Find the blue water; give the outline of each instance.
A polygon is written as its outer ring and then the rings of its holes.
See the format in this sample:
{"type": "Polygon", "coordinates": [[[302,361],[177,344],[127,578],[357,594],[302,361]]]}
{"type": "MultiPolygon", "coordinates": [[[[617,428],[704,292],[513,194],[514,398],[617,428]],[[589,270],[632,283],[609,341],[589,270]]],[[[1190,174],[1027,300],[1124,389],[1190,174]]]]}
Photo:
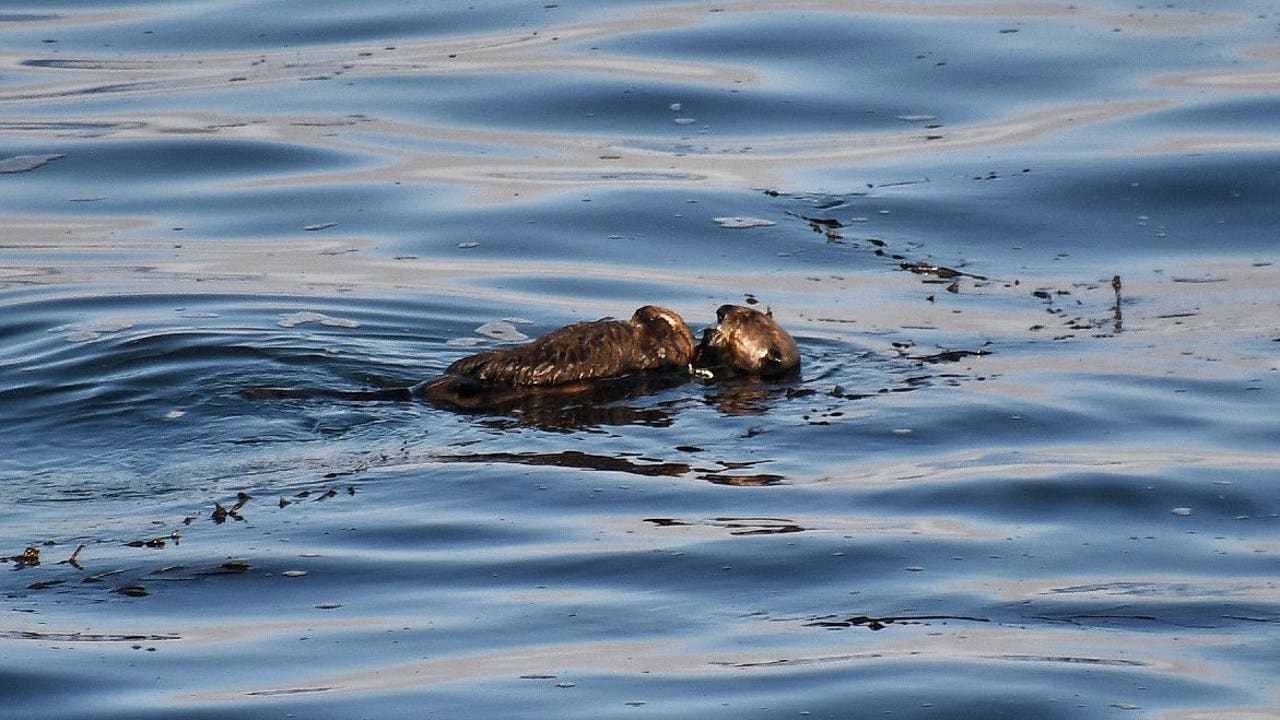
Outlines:
{"type": "Polygon", "coordinates": [[[1276,268],[1280,221],[1280,17],[1269,3],[720,3],[611,0],[597,3],[46,3],[0,10],[0,557],[0,718],[642,717],[1280,718],[1280,275],[1276,268]],[[793,383],[692,382],[601,404],[461,416],[418,403],[247,397],[244,387],[367,389],[411,386],[470,352],[651,303],[673,307],[700,331],[724,302],[767,305],[799,341],[805,369],[793,383]]]}

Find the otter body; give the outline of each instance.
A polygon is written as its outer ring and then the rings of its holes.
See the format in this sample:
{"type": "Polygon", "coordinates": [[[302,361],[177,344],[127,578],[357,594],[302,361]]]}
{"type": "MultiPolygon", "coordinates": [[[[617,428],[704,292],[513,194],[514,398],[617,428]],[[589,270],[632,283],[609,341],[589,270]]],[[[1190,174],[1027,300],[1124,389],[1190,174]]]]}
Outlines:
{"type": "Polygon", "coordinates": [[[467,409],[487,408],[505,404],[530,395],[577,394],[592,390],[602,381],[616,380],[640,374],[687,370],[696,353],[695,337],[682,318],[672,310],[656,306],[639,307],[628,321],[608,319],[576,323],[520,346],[490,350],[460,359],[449,366],[441,377],[421,384],[412,389],[413,395],[443,406],[467,409]]]}
{"type": "Polygon", "coordinates": [[[641,306],[626,322],[609,318],[572,324],[523,345],[487,350],[455,361],[440,376],[412,387],[364,391],[246,388],[244,394],[254,397],[329,397],[357,401],[404,401],[418,398],[451,410],[545,409],[575,403],[600,404],[688,382],[690,369],[706,371],[713,377],[754,376],[783,379],[799,372],[800,357],[794,341],[769,315],[743,306],[723,305],[717,310],[718,323],[704,332],[700,345],[680,314],[659,306],[641,306]]]}
{"type": "Polygon", "coordinates": [[[766,378],[780,378],[797,374],[800,366],[800,355],[794,339],[774,320],[771,313],[762,313],[751,308],[726,304],[717,309],[717,324],[705,331],[693,363],[694,367],[711,371],[713,376],[751,375],[766,378]]]}

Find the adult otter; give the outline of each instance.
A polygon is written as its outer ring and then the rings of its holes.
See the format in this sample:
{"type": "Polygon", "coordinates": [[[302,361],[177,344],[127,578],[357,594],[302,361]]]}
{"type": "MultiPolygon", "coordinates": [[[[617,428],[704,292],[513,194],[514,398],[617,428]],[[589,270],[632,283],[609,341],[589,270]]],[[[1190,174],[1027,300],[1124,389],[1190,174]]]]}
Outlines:
{"type": "Polygon", "coordinates": [[[608,318],[569,325],[523,345],[486,351],[460,359],[449,366],[442,376],[413,387],[411,394],[441,406],[463,409],[479,409],[500,406],[528,396],[564,395],[584,393],[595,390],[608,381],[624,381],[629,377],[666,371],[686,371],[694,358],[696,351],[694,335],[680,316],[672,310],[656,306],[640,307],[626,322],[608,318]]]}
{"type": "Polygon", "coordinates": [[[763,313],[748,307],[726,304],[717,309],[718,324],[705,330],[693,362],[694,369],[709,370],[713,376],[751,375],[766,378],[781,378],[799,373],[800,357],[795,341],[773,318],[771,312],[763,313]]]}

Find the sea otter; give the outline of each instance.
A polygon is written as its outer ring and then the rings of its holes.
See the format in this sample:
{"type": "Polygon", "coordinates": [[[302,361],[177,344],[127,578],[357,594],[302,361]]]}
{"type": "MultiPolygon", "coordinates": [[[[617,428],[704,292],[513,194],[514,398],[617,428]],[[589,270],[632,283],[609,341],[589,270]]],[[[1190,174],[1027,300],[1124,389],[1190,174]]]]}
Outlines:
{"type": "Polygon", "coordinates": [[[700,346],[685,321],[675,311],[657,306],[641,306],[626,322],[609,318],[572,324],[523,345],[488,350],[455,361],[440,376],[409,388],[361,391],[248,388],[244,393],[256,397],[333,397],[349,400],[425,400],[436,406],[454,410],[490,410],[528,408],[542,410],[570,402],[600,404],[686,383],[693,368],[714,377],[746,375],[777,379],[798,371],[800,359],[793,339],[768,315],[742,306],[724,305],[717,310],[718,324],[706,330],[700,346]]]}
{"type": "Polygon", "coordinates": [[[709,371],[712,376],[750,375],[765,378],[781,378],[797,374],[800,366],[800,355],[794,340],[773,318],[771,312],[762,313],[752,308],[727,304],[717,308],[717,324],[705,331],[693,362],[694,368],[709,371]]]}
{"type": "Polygon", "coordinates": [[[449,366],[442,376],[413,387],[411,394],[447,408],[476,409],[500,406],[527,396],[566,395],[584,393],[598,389],[602,383],[640,375],[675,371],[686,372],[696,355],[695,337],[682,318],[670,309],[651,305],[638,308],[628,321],[620,321],[609,318],[577,323],[552,332],[524,345],[490,350],[460,359],[449,366]]]}

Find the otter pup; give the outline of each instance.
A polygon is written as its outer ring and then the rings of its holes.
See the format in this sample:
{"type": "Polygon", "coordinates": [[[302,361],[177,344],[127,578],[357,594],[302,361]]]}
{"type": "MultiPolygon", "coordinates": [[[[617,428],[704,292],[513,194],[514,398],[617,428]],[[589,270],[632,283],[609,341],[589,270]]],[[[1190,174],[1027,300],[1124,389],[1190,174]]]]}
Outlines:
{"type": "Polygon", "coordinates": [[[490,350],[460,359],[449,366],[442,376],[414,387],[411,394],[442,406],[463,409],[489,408],[520,400],[532,394],[571,394],[584,393],[598,387],[600,382],[639,374],[688,369],[695,356],[695,338],[683,319],[671,309],[655,306],[640,307],[626,322],[609,318],[572,324],[521,346],[490,350]]]}
{"type": "Polygon", "coordinates": [[[748,307],[726,304],[717,309],[718,324],[705,330],[693,362],[694,368],[710,370],[713,375],[753,375],[765,378],[775,378],[793,375],[799,371],[800,357],[795,341],[772,317],[771,312],[763,313],[748,307]]]}

